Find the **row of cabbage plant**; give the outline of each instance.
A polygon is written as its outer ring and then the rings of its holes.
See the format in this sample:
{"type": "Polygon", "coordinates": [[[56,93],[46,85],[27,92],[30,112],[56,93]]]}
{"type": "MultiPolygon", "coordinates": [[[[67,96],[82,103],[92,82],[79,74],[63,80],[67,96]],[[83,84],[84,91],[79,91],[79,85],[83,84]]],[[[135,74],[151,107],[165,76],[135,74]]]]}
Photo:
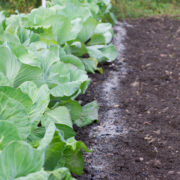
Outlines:
{"type": "Polygon", "coordinates": [[[3,12],[0,13],[0,180],[69,180],[74,179],[71,174],[81,175],[83,172],[84,162],[82,151],[91,152],[84,143],[75,139],[76,134],[73,128],[74,125],[81,127],[88,125],[98,119],[98,103],[94,101],[82,106],[76,99],[80,94],[84,94],[90,82],[88,73],[102,72],[102,69],[98,67],[98,63],[102,62],[115,60],[116,56],[116,50],[111,43],[113,35],[112,23],[115,23],[115,19],[112,13],[110,12],[111,4],[109,0],[53,0],[47,3],[47,8],[41,7],[33,10],[28,14],[16,14],[6,18],[3,12]]]}

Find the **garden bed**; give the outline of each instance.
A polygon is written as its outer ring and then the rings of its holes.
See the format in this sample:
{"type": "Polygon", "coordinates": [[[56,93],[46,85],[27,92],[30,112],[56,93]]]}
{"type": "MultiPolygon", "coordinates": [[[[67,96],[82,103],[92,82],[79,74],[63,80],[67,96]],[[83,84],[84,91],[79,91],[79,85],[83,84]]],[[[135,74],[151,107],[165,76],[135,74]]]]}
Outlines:
{"type": "Polygon", "coordinates": [[[93,99],[97,99],[100,104],[100,120],[98,124],[96,123],[83,129],[78,129],[78,136],[93,150],[93,154],[85,154],[86,159],[85,174],[77,179],[82,180],[95,180],[102,179],[112,180],[153,179],[165,179],[176,180],[180,178],[180,138],[179,134],[180,126],[180,76],[179,72],[180,66],[180,21],[166,18],[159,18],[157,19],[152,18],[148,19],[144,19],[129,21],[129,25],[121,23],[120,28],[125,28],[127,32],[126,41],[116,39],[120,30],[116,32],[115,41],[116,47],[119,42],[119,58],[113,63],[109,64],[107,63],[103,65],[104,71],[104,75],[96,74],[91,76],[93,82],[88,89],[85,97],[79,98],[85,103],[89,102],[93,99]],[[122,51],[123,44],[126,48],[123,56],[122,51]]]}

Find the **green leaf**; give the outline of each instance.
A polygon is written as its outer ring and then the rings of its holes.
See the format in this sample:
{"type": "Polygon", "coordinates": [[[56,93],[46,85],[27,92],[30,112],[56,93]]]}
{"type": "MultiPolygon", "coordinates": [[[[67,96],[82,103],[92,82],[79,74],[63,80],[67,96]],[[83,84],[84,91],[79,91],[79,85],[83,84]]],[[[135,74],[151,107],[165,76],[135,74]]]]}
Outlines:
{"type": "Polygon", "coordinates": [[[21,62],[25,64],[27,64],[31,66],[35,66],[40,68],[43,73],[43,76],[44,82],[47,82],[49,74],[50,74],[51,69],[52,65],[59,61],[59,57],[56,56],[54,52],[49,50],[50,49],[45,49],[48,47],[46,47],[47,45],[41,42],[42,43],[35,42],[37,43],[32,43],[30,47],[29,46],[29,50],[28,54],[25,55],[20,58],[21,62]]]}
{"type": "Polygon", "coordinates": [[[60,168],[58,169],[57,169],[53,171],[47,172],[43,170],[30,174],[27,176],[14,179],[16,180],[77,180],[71,176],[71,174],[67,168],[60,168]]]}
{"type": "Polygon", "coordinates": [[[49,180],[48,176],[49,178],[49,173],[44,171],[45,170],[43,170],[33,173],[29,174],[29,175],[14,179],[17,180],[49,180]]]}
{"type": "Polygon", "coordinates": [[[77,81],[75,82],[69,82],[62,84],[60,84],[55,87],[50,91],[53,96],[56,97],[72,96],[73,94],[79,90],[81,84],[82,83],[77,81]]]}
{"type": "Polygon", "coordinates": [[[27,141],[27,142],[33,146],[35,148],[37,148],[39,145],[41,141],[45,134],[46,130],[44,127],[36,127],[36,128],[32,130],[30,135],[28,136],[27,141]]]}
{"type": "Polygon", "coordinates": [[[72,29],[71,21],[67,18],[64,16],[56,14],[57,15],[55,15],[48,17],[45,21],[44,19],[43,25],[51,25],[52,27],[52,34],[55,35],[55,40],[56,40],[60,43],[58,44],[63,44],[68,41],[75,39],[78,33],[78,31],[72,29]]]}
{"type": "Polygon", "coordinates": [[[92,152],[80,141],[76,141],[74,138],[70,138],[68,142],[67,141],[68,145],[67,144],[66,148],[63,153],[63,155],[59,162],[59,167],[64,166],[70,169],[71,172],[77,174],[77,175],[81,175],[83,172],[84,165],[84,161],[82,153],[82,149],[88,152],[92,152]]]}
{"type": "Polygon", "coordinates": [[[56,127],[52,121],[47,128],[46,131],[46,132],[43,138],[40,143],[39,147],[37,148],[40,150],[45,150],[47,147],[51,142],[54,136],[54,135],[56,128],[56,127]]]}
{"type": "Polygon", "coordinates": [[[70,115],[68,109],[66,107],[60,106],[62,107],[59,107],[53,110],[51,110],[45,113],[45,118],[42,123],[44,124],[42,125],[46,127],[51,123],[49,122],[54,122],[56,124],[62,124],[66,125],[70,127],[72,127],[72,123],[70,115]]]}
{"type": "Polygon", "coordinates": [[[68,146],[71,146],[72,150],[75,151],[79,151],[80,149],[85,151],[86,152],[92,152],[92,151],[88,149],[86,145],[81,141],[76,141],[75,138],[71,137],[73,138],[69,138],[66,142],[68,146]]]}
{"type": "Polygon", "coordinates": [[[27,81],[32,81],[39,86],[43,84],[44,82],[42,70],[40,68],[31,66],[30,65],[22,64],[20,69],[14,81],[14,87],[18,87],[19,86],[23,83],[27,81]]]}
{"type": "Polygon", "coordinates": [[[33,101],[33,105],[31,109],[30,114],[31,123],[37,125],[40,121],[41,117],[47,108],[50,101],[50,94],[49,89],[47,85],[42,85],[39,89],[36,85],[36,84],[30,81],[26,81],[25,83],[21,84],[20,88],[23,93],[28,95],[32,100],[33,101]]]}
{"type": "Polygon", "coordinates": [[[16,140],[20,140],[20,138],[19,133],[17,129],[13,123],[5,121],[0,121],[0,151],[7,145],[11,142],[16,140]]]}
{"type": "Polygon", "coordinates": [[[77,67],[78,68],[82,70],[85,70],[84,66],[80,59],[78,57],[71,55],[66,55],[68,56],[63,56],[61,59],[62,62],[66,63],[70,63],[77,67]]]}
{"type": "Polygon", "coordinates": [[[42,121],[43,126],[47,127],[51,122],[55,123],[58,131],[62,139],[62,140],[67,139],[73,136],[75,136],[75,133],[72,127],[72,123],[70,115],[68,109],[65,107],[61,106],[53,110],[49,111],[45,113],[45,117],[42,121]]]}
{"type": "Polygon", "coordinates": [[[96,45],[87,47],[89,55],[94,58],[98,59],[99,62],[111,61],[115,60],[117,56],[117,52],[114,46],[110,44],[111,45],[104,45],[106,46],[100,45],[96,45]]]}
{"type": "Polygon", "coordinates": [[[83,27],[82,29],[78,35],[78,39],[82,42],[86,42],[93,34],[98,23],[99,22],[95,21],[97,20],[91,17],[90,17],[83,23],[83,27]]]}
{"type": "MultiPolygon", "coordinates": [[[[64,4],[65,8],[60,8],[59,13],[67,17],[72,20],[73,19],[80,18],[84,20],[88,19],[87,18],[92,16],[90,9],[83,4],[79,1],[66,0],[63,4],[64,4]]],[[[58,3],[59,5],[59,2],[58,3]]]]}
{"type": "Polygon", "coordinates": [[[80,119],[75,121],[75,124],[80,127],[81,127],[91,124],[93,121],[98,120],[98,113],[99,107],[96,101],[94,101],[90,103],[84,106],[83,106],[82,110],[82,114],[80,119]]]}
{"type": "Polygon", "coordinates": [[[27,53],[27,52],[26,48],[22,45],[17,44],[13,43],[8,43],[10,48],[12,51],[16,56],[18,58],[27,53]]]}
{"type": "Polygon", "coordinates": [[[34,82],[30,81],[28,81],[24,82],[23,84],[21,84],[19,88],[20,88],[23,93],[29,96],[29,99],[30,97],[33,103],[37,102],[39,89],[38,88],[36,84],[34,82]]]}
{"type": "Polygon", "coordinates": [[[20,64],[17,59],[12,53],[10,49],[6,47],[0,46],[0,72],[4,74],[7,78],[10,84],[12,85],[15,78],[18,73],[18,72],[20,68],[20,64]]]}
{"type": "Polygon", "coordinates": [[[69,169],[65,168],[60,168],[55,170],[51,172],[50,171],[50,175],[48,180],[76,180],[76,179],[72,177],[70,171],[69,173],[69,169]]]}
{"type": "Polygon", "coordinates": [[[22,141],[17,141],[11,143],[3,149],[2,153],[0,155],[0,178],[1,180],[5,180],[14,179],[19,177],[29,175],[27,174],[32,173],[38,171],[42,168],[44,161],[44,156],[42,152],[34,149],[28,144],[22,141]]]}
{"type": "Polygon", "coordinates": [[[80,118],[81,117],[82,109],[81,105],[76,101],[72,100],[67,100],[69,101],[64,101],[60,102],[60,105],[66,106],[70,112],[71,117],[72,121],[74,121],[80,118]]]}
{"type": "Polygon", "coordinates": [[[91,39],[88,43],[89,46],[96,45],[102,45],[106,43],[105,37],[101,34],[94,34],[91,38],[91,39]]]}
{"type": "Polygon", "coordinates": [[[65,143],[61,141],[59,136],[58,133],[55,133],[53,140],[49,146],[47,147],[45,155],[45,164],[44,166],[45,170],[52,170],[57,167],[58,162],[63,154],[63,152],[65,148],[65,143]]]}
{"type": "Polygon", "coordinates": [[[12,85],[9,81],[9,80],[4,73],[0,72],[0,85],[3,86],[11,86],[12,85]]]}
{"type": "Polygon", "coordinates": [[[19,134],[23,140],[24,139],[27,138],[30,132],[30,123],[29,116],[25,108],[21,103],[16,100],[9,97],[4,93],[2,92],[0,92],[0,100],[1,104],[0,107],[0,120],[4,120],[12,123],[15,125],[19,132],[19,134]]]}
{"type": "Polygon", "coordinates": [[[79,57],[84,55],[88,53],[88,51],[84,43],[79,41],[77,41],[73,42],[71,45],[70,43],[71,52],[72,54],[79,57]]]}
{"type": "MultiPolygon", "coordinates": [[[[84,84],[83,83],[89,82],[88,76],[87,76],[86,72],[78,69],[74,66],[70,64],[61,63],[54,65],[51,70],[52,75],[49,79],[49,83],[50,81],[54,87],[52,89],[51,87],[50,93],[55,97],[65,97],[65,96],[69,97],[75,94],[83,93],[88,84],[87,83],[85,87],[80,87],[84,84]]],[[[51,86],[51,84],[48,85],[51,86]]]]}
{"type": "Polygon", "coordinates": [[[18,43],[19,45],[20,41],[16,36],[13,35],[15,34],[12,34],[6,31],[7,32],[2,32],[4,33],[0,34],[0,41],[14,43],[18,43]]]}
{"type": "Polygon", "coordinates": [[[64,148],[64,143],[60,142],[58,143],[51,144],[47,149],[46,154],[46,155],[45,165],[44,166],[46,170],[52,170],[56,167],[59,160],[62,155],[64,148]]]}
{"type": "Polygon", "coordinates": [[[75,152],[76,151],[73,151],[71,147],[68,147],[68,149],[67,147],[63,153],[63,158],[61,159],[61,163],[65,164],[65,166],[69,168],[71,172],[72,172],[78,175],[82,175],[84,166],[84,160],[82,154],[82,152],[80,150],[75,152]]]}
{"type": "Polygon", "coordinates": [[[88,58],[83,58],[82,61],[84,63],[86,71],[91,73],[95,73],[95,72],[97,69],[98,60],[93,58],[90,58],[86,59],[88,58]]]}
{"type": "MultiPolygon", "coordinates": [[[[109,44],[111,41],[113,36],[113,32],[112,25],[109,23],[101,23],[97,25],[95,30],[94,35],[100,35],[100,34],[104,37],[105,43],[105,44],[109,44]]],[[[93,45],[97,45],[99,44],[95,44],[93,45]]]]}
{"type": "Polygon", "coordinates": [[[73,128],[70,127],[66,125],[62,124],[56,124],[57,130],[60,136],[63,141],[67,140],[67,139],[75,136],[76,134],[73,129],[73,128]]]}
{"type": "Polygon", "coordinates": [[[31,99],[24,93],[19,89],[11,88],[13,87],[4,86],[0,86],[0,92],[1,92],[7,95],[8,97],[20,102],[26,109],[29,112],[31,108],[33,103],[31,99]]]}

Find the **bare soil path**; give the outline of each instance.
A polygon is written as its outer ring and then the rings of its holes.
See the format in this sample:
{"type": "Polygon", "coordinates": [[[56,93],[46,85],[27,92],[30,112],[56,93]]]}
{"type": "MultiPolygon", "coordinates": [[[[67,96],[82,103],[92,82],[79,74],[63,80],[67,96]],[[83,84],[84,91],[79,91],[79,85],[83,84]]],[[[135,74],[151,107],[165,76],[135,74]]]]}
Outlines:
{"type": "Polygon", "coordinates": [[[180,180],[180,21],[166,18],[156,19],[151,18],[132,21],[125,23],[121,23],[115,28],[116,33],[114,42],[119,52],[118,59],[113,63],[103,65],[104,71],[103,75],[98,74],[92,75],[93,82],[87,92],[86,97],[80,98],[85,104],[93,99],[97,99],[100,104],[100,120],[98,124],[96,123],[83,129],[78,129],[78,138],[84,141],[94,152],[90,154],[85,154],[86,162],[84,176],[77,178],[80,180],[180,180]]]}

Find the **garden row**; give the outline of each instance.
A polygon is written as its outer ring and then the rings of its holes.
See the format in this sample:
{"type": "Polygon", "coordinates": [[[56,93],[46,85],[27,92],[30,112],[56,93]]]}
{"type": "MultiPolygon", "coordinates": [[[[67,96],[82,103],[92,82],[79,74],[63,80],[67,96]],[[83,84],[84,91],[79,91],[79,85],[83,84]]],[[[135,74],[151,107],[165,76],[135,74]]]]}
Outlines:
{"type": "Polygon", "coordinates": [[[90,82],[87,73],[93,73],[96,71],[102,72],[102,68],[98,68],[98,63],[108,61],[113,61],[116,57],[116,51],[111,42],[113,34],[112,26],[109,22],[114,23],[115,19],[113,15],[110,11],[111,5],[109,0],[53,0],[48,3],[48,7],[35,9],[29,14],[17,14],[6,18],[2,11],[0,14],[0,117],[0,180],[47,180],[74,179],[71,174],[81,175],[83,171],[84,162],[82,154],[82,150],[90,152],[83,142],[75,140],[75,132],[73,129],[73,125],[80,127],[87,125],[98,119],[98,103],[94,101],[82,107],[79,102],[75,100],[79,94],[84,94],[90,82]]]}

